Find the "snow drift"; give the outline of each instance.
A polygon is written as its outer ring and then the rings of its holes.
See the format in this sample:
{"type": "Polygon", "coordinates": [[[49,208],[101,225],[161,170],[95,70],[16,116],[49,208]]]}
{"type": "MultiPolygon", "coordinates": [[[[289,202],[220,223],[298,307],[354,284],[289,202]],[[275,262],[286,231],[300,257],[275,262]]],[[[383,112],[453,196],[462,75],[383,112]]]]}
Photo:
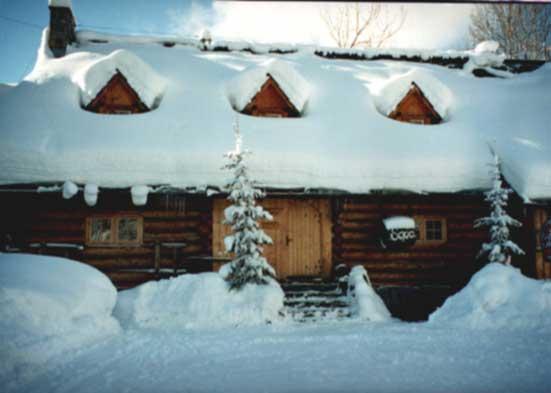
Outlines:
{"type": "Polygon", "coordinates": [[[13,371],[22,372],[21,366],[32,364],[41,364],[53,356],[84,346],[96,340],[119,332],[119,325],[111,315],[116,302],[117,291],[106,276],[94,268],[82,263],[62,258],[21,254],[0,254],[0,334],[0,358],[9,360],[0,366],[0,375],[13,371]]]}
{"type": "Polygon", "coordinates": [[[449,325],[457,327],[484,328],[524,328],[551,327],[551,282],[534,280],[522,275],[518,268],[495,263],[490,263],[472,277],[468,285],[455,295],[447,299],[443,306],[435,311],[429,318],[429,324],[436,324],[449,325]]]}
{"type": "Polygon", "coordinates": [[[215,328],[248,325],[257,325],[275,321],[279,318],[279,313],[283,306],[283,293],[277,282],[272,280],[268,285],[255,285],[247,284],[238,291],[229,291],[228,283],[217,273],[205,273],[201,274],[184,275],[166,280],[146,283],[138,287],[120,292],[114,314],[124,328],[215,328]]]}
{"type": "Polygon", "coordinates": [[[372,287],[366,271],[363,266],[356,266],[350,271],[348,282],[348,300],[350,304],[350,308],[352,315],[364,320],[377,321],[391,320],[391,315],[386,306],[382,300],[372,287]]]}

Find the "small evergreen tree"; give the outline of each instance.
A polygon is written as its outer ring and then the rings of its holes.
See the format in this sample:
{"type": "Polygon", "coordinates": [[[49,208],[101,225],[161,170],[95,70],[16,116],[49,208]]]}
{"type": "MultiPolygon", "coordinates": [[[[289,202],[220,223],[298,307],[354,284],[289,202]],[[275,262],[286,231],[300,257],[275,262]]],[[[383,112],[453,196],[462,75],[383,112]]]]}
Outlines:
{"type": "Polygon", "coordinates": [[[272,216],[260,206],[256,204],[256,199],[264,197],[265,193],[254,187],[254,182],[249,179],[248,170],[244,162],[244,157],[251,152],[242,150],[242,141],[237,120],[234,125],[236,141],[235,149],[226,154],[230,161],[224,168],[233,171],[233,177],[226,187],[229,193],[228,199],[233,203],[224,212],[225,219],[222,223],[231,225],[232,233],[224,239],[226,250],[235,254],[234,259],[224,267],[221,273],[230,284],[230,289],[238,289],[247,283],[258,284],[267,284],[270,280],[275,278],[275,272],[262,255],[262,244],[272,244],[272,239],[259,227],[258,219],[273,220],[272,216]]]}
{"type": "Polygon", "coordinates": [[[508,200],[508,196],[513,190],[503,187],[501,177],[501,164],[498,156],[492,151],[494,157],[494,161],[491,172],[493,179],[493,188],[489,191],[485,193],[485,201],[490,202],[491,210],[490,216],[481,218],[475,220],[474,227],[488,226],[490,234],[490,242],[483,244],[478,257],[488,254],[488,262],[499,262],[510,266],[511,260],[511,254],[523,255],[524,251],[515,243],[509,239],[510,235],[509,226],[520,227],[521,223],[507,214],[505,210],[508,200]]]}

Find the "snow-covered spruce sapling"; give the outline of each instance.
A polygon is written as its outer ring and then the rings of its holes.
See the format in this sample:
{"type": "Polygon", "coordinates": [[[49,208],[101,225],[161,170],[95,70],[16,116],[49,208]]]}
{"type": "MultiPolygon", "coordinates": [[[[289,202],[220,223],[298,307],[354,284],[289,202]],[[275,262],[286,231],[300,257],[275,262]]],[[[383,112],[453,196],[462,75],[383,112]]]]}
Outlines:
{"type": "Polygon", "coordinates": [[[490,242],[481,244],[483,245],[477,257],[488,255],[488,263],[496,262],[511,265],[511,254],[523,255],[524,251],[515,243],[509,239],[510,235],[509,227],[520,227],[522,223],[508,215],[505,209],[508,201],[508,197],[512,190],[504,187],[501,178],[501,165],[499,157],[494,152],[494,161],[491,172],[493,179],[493,188],[485,193],[485,201],[490,202],[491,211],[490,216],[477,219],[474,224],[475,228],[483,226],[489,226],[490,242]]]}
{"type": "Polygon", "coordinates": [[[233,177],[226,187],[229,194],[228,199],[233,203],[224,210],[224,219],[223,223],[231,225],[232,234],[224,238],[226,251],[234,253],[234,259],[223,267],[221,273],[230,285],[230,289],[238,289],[247,284],[267,284],[276,277],[275,271],[262,255],[263,250],[262,244],[272,244],[272,239],[260,228],[259,220],[273,220],[272,216],[260,206],[256,204],[256,199],[264,197],[265,193],[255,187],[254,182],[249,179],[247,167],[243,159],[251,152],[242,149],[242,141],[237,121],[234,126],[236,142],[234,150],[227,153],[226,157],[231,161],[224,168],[233,171],[233,177]]]}

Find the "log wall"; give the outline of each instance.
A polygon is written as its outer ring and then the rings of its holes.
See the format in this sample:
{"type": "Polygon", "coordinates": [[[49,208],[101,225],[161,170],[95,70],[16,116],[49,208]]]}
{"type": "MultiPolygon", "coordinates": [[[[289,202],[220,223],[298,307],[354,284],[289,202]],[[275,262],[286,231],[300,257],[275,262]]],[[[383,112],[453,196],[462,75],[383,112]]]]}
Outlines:
{"type": "Polygon", "coordinates": [[[10,234],[15,245],[25,252],[64,256],[90,264],[107,274],[118,288],[128,288],[150,280],[162,278],[184,271],[202,271],[211,270],[211,264],[197,257],[212,255],[212,227],[211,200],[203,196],[149,195],[147,206],[139,207],[133,206],[129,192],[112,193],[101,191],[97,206],[89,207],[84,203],[81,192],[69,200],[62,200],[60,193],[50,194],[0,194],[2,205],[1,211],[0,237],[10,234]],[[85,246],[85,226],[86,218],[95,215],[120,215],[131,214],[143,217],[143,244],[139,246],[85,246]],[[83,251],[70,248],[53,248],[45,243],[67,243],[84,246],[83,251]],[[171,242],[186,242],[186,247],[177,251],[162,244],[171,242]],[[42,247],[29,247],[33,243],[41,243],[42,247]]]}
{"type": "Polygon", "coordinates": [[[481,196],[458,195],[454,196],[423,195],[381,196],[348,197],[335,200],[333,210],[334,214],[333,247],[334,265],[343,263],[351,267],[359,263],[366,268],[374,286],[445,286],[459,288],[481,267],[482,261],[477,261],[476,257],[482,242],[486,241],[488,233],[486,228],[473,229],[473,220],[488,214],[488,206],[481,196]],[[416,245],[404,251],[391,251],[382,249],[378,242],[379,225],[383,218],[397,215],[441,217],[445,218],[447,223],[447,242],[434,246],[422,246],[416,245]]]}
{"type": "Polygon", "coordinates": [[[543,254],[543,250],[541,242],[541,231],[544,224],[546,223],[550,216],[550,208],[538,207],[535,206],[528,209],[528,219],[532,225],[529,231],[530,242],[531,244],[532,255],[529,254],[534,261],[534,276],[539,279],[551,279],[551,262],[545,261],[543,254]]]}

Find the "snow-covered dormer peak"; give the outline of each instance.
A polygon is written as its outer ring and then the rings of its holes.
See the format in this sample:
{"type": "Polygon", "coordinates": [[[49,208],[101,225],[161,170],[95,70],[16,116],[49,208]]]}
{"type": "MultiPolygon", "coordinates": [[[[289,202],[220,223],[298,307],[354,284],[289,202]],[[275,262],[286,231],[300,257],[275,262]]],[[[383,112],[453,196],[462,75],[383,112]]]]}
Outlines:
{"type": "Polygon", "coordinates": [[[73,81],[80,87],[82,104],[86,106],[97,96],[100,91],[115,74],[119,72],[123,75],[145,105],[151,109],[154,105],[161,98],[165,91],[167,84],[166,80],[159,75],[145,62],[128,50],[117,50],[107,55],[102,57],[88,64],[73,76],[73,81]]]}
{"type": "Polygon", "coordinates": [[[374,96],[375,104],[380,113],[387,116],[392,112],[413,86],[417,85],[444,121],[449,117],[450,108],[453,101],[453,95],[449,88],[427,71],[419,69],[415,69],[406,73],[391,78],[384,84],[379,86],[378,91],[374,91],[374,96]]]}
{"type": "Polygon", "coordinates": [[[308,100],[311,89],[309,84],[289,62],[276,59],[272,59],[256,67],[248,68],[235,78],[230,81],[227,86],[227,95],[233,107],[238,111],[242,111],[255,96],[270,76],[279,86],[298,112],[301,112],[308,100]]]}

